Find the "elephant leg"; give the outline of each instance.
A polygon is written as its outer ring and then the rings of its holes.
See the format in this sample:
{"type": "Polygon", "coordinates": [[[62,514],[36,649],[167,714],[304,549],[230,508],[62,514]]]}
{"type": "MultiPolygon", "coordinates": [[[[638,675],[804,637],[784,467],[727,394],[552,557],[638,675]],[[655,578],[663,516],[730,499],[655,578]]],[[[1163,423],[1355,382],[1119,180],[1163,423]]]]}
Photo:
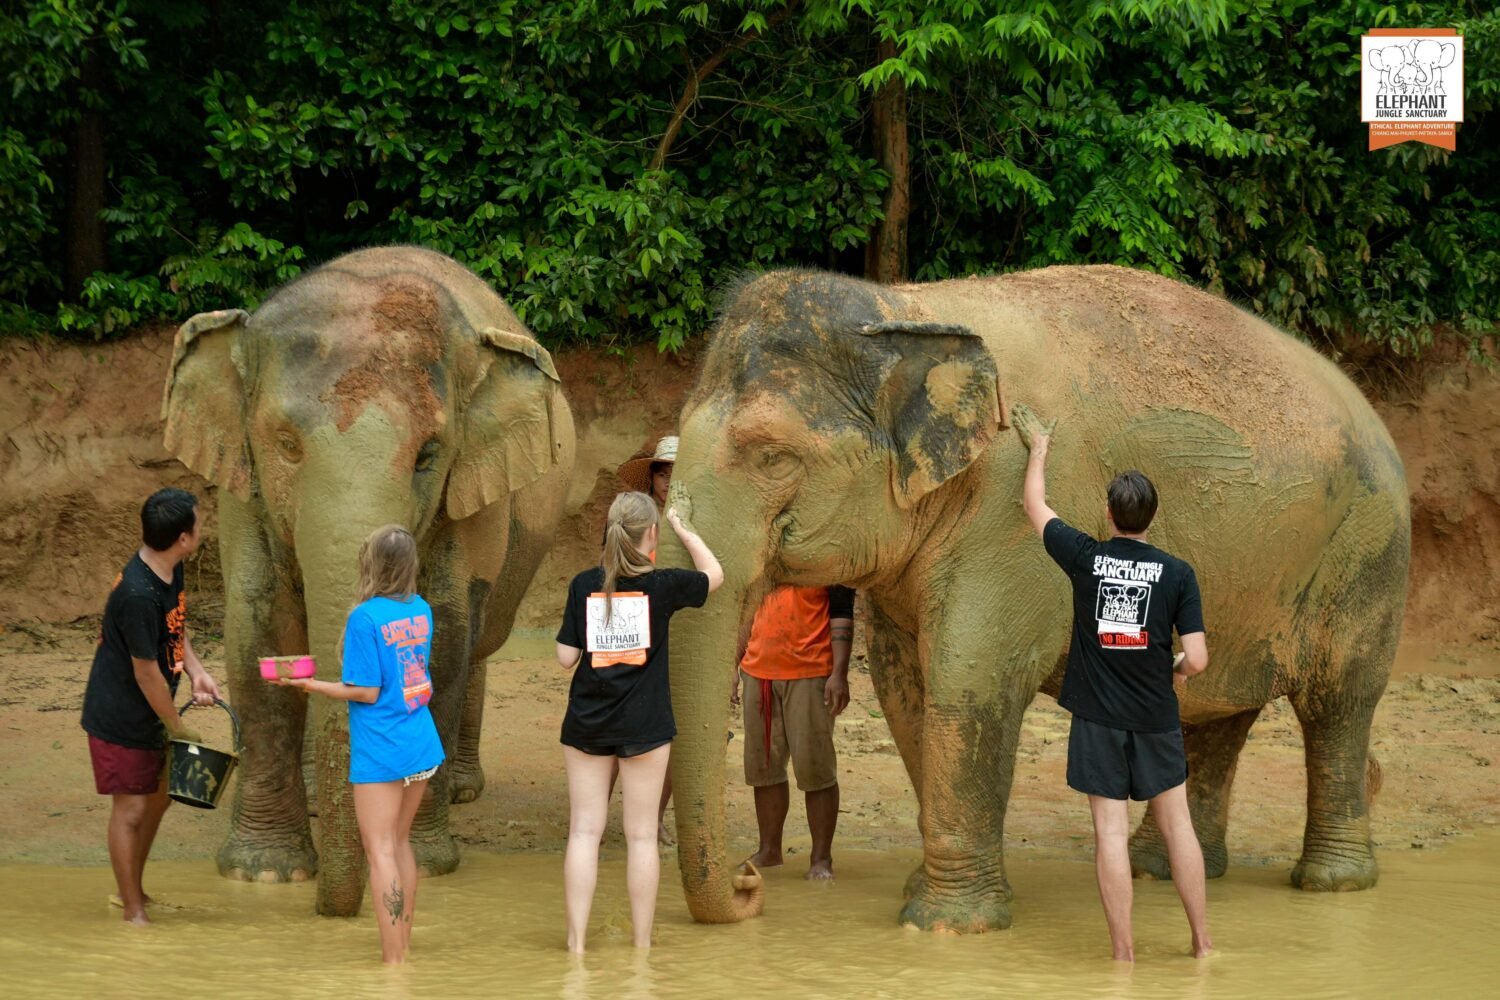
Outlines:
{"type": "Polygon", "coordinates": [[[458,845],[448,829],[449,804],[451,800],[450,764],[445,763],[430,780],[412,827],[411,841],[419,872],[426,877],[444,875],[457,870],[460,860],[458,845]]]}
{"type": "Polygon", "coordinates": [[[315,748],[316,740],[311,725],[311,713],[307,713],[307,721],[304,725],[302,747],[300,756],[302,778],[307,800],[307,812],[310,817],[316,817],[318,813],[317,803],[316,758],[315,748]]]}
{"type": "Polygon", "coordinates": [[[924,683],[914,638],[902,630],[875,607],[870,608],[870,645],[869,666],[873,687],[914,789],[920,794],[922,786],[922,734],[924,703],[924,683]]]}
{"type": "Polygon", "coordinates": [[[1374,886],[1379,875],[1371,844],[1369,816],[1369,734],[1379,694],[1351,702],[1325,689],[1306,686],[1289,697],[1302,727],[1307,771],[1307,816],[1302,854],[1291,874],[1291,883],[1300,889],[1323,891],[1359,890],[1374,886]]]}
{"type": "Polygon", "coordinates": [[[1298,661],[1310,666],[1289,699],[1302,727],[1307,777],[1307,815],[1302,853],[1290,876],[1294,887],[1317,891],[1359,890],[1374,886],[1379,876],[1370,836],[1369,799],[1378,785],[1379,771],[1369,754],[1369,737],[1374,714],[1389,677],[1401,630],[1409,554],[1409,537],[1402,524],[1379,549],[1372,547],[1368,525],[1380,518],[1363,515],[1365,510],[1382,511],[1386,501],[1376,492],[1359,501],[1329,544],[1323,563],[1308,590],[1305,606],[1316,620],[1300,630],[1305,639],[1298,661]]]}
{"type": "MultiPolygon", "coordinates": [[[[1231,716],[1196,725],[1184,725],[1183,734],[1188,765],[1187,797],[1194,827],[1202,848],[1207,878],[1222,877],[1227,867],[1226,835],[1231,790],[1239,756],[1249,731],[1260,712],[1258,708],[1231,716]]],[[[1171,874],[1165,843],[1151,810],[1147,810],[1140,825],[1130,840],[1130,856],[1134,876],[1170,880],[1171,874]]]]}
{"type": "Polygon", "coordinates": [[[447,766],[451,801],[455,803],[473,802],[483,792],[485,778],[480,762],[479,752],[486,693],[487,663],[481,658],[470,664],[454,757],[447,766]]]}
{"type": "Polygon", "coordinates": [[[318,859],[309,827],[300,760],[308,701],[300,691],[266,684],[259,676],[258,660],[262,655],[306,652],[307,639],[297,589],[275,573],[260,528],[243,503],[224,493],[220,501],[220,544],[226,588],[224,653],[230,698],[240,721],[244,746],[239,758],[228,837],[216,856],[221,875],[247,881],[303,881],[318,873],[318,859]]]}
{"type": "MultiPolygon", "coordinates": [[[[894,623],[872,603],[869,612],[869,669],[874,689],[918,800],[920,821],[922,778],[922,735],[924,684],[915,639],[894,623]]],[[[925,873],[925,864],[921,864],[909,877],[904,891],[906,900],[920,892],[925,873]]]]}
{"type": "Polygon", "coordinates": [[[923,872],[908,881],[912,894],[900,913],[900,923],[926,930],[973,933],[1010,927],[1010,889],[1004,870],[1003,827],[1021,721],[1030,693],[1010,692],[991,699],[934,697],[930,677],[928,701],[923,717],[922,797],[919,823],[924,845],[923,872]]]}
{"type": "Polygon", "coordinates": [[[471,623],[473,614],[469,596],[450,584],[455,577],[446,547],[435,552],[429,564],[434,573],[429,588],[436,623],[429,667],[433,685],[430,708],[444,748],[445,761],[428,784],[428,790],[412,826],[411,840],[419,869],[427,876],[447,874],[457,869],[460,860],[458,846],[448,829],[449,805],[453,797],[453,770],[458,755],[459,733],[466,698],[470,690],[471,623]]]}

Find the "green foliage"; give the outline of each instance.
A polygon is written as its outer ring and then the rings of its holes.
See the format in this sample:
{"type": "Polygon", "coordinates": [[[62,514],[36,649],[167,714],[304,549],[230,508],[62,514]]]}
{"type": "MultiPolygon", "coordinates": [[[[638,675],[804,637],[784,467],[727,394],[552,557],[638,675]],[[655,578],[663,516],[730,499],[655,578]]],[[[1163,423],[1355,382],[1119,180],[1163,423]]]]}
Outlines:
{"type": "Polygon", "coordinates": [[[814,265],[859,273],[890,179],[877,165],[869,117],[873,94],[892,80],[907,86],[912,196],[908,259],[918,280],[1070,262],[1117,262],[1199,282],[1337,351],[1418,354],[1445,327],[1476,344],[1500,319],[1500,206],[1489,178],[1500,166],[1500,148],[1481,140],[1500,87],[1500,19],[1490,5],[1464,0],[1384,6],[1371,0],[878,0],[572,0],[358,0],[202,5],[181,0],[18,0],[0,6],[0,259],[0,327],[100,337],[142,320],[255,302],[304,267],[358,246],[409,241],[454,255],[491,283],[547,342],[649,340],[672,350],[711,321],[712,290],[743,269],[814,265]],[[1456,155],[1410,144],[1368,153],[1357,110],[1358,36],[1374,25],[1454,25],[1466,36],[1467,118],[1456,155]],[[90,278],[75,302],[62,299],[68,135],[85,108],[106,113],[108,270],[90,278]],[[104,79],[85,87],[84,60],[92,58],[104,79]]]}

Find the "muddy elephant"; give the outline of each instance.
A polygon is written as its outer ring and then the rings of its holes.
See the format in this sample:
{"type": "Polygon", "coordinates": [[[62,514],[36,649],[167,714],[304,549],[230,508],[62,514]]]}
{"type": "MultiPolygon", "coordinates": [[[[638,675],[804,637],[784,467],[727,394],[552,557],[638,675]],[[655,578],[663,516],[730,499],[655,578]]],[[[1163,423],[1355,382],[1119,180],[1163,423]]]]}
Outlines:
{"type": "Polygon", "coordinates": [[[476,276],[447,257],[417,247],[360,250],[332,261],[277,290],[252,314],[237,309],[196,315],[178,330],[163,402],[167,448],[219,488],[220,546],[225,588],[225,656],[232,698],[244,725],[245,745],[227,841],[218,854],[219,871],[231,877],[279,882],[319,874],[318,912],[350,916],[360,907],[364,866],[347,782],[348,734],[345,707],[326,699],[314,699],[315,797],[320,823],[319,850],[314,850],[300,759],[309,700],[296,690],[267,685],[258,678],[257,657],[312,651],[321,677],[338,680],[342,626],[357,597],[359,545],[374,527],[393,522],[409,527],[421,546],[420,591],[434,608],[431,705],[450,763],[439,771],[413,832],[419,863],[431,874],[457,867],[457,848],[446,828],[448,802],[476,795],[483,782],[477,755],[487,658],[510,632],[518,603],[554,535],[573,465],[575,430],[551,358],[502,300],[476,276]]]}
{"type": "MultiPolygon", "coordinates": [[[[1230,784],[1249,727],[1267,701],[1288,695],[1305,733],[1308,785],[1305,840],[1291,880],[1305,889],[1359,889],[1375,883],[1365,774],[1370,721],[1388,676],[1401,626],[1411,532],[1403,465],[1381,422],[1349,380],[1311,349],[1222,300],[1154,274],[1091,265],[931,284],[880,286],[817,272],[771,272],[731,293],[682,414],[672,497],[724,563],[726,585],[702,611],[685,612],[672,631],[673,697],[679,732],[672,759],[682,878],[690,910],[699,921],[727,923],[760,911],[758,880],[725,864],[722,742],[737,633],[767,588],[779,584],[856,586],[869,602],[869,672],[918,799],[924,861],[908,883],[903,924],[965,933],[1007,927],[1011,919],[1002,837],[1023,712],[1039,690],[1057,696],[1073,615],[1069,587],[1026,522],[1021,500],[1027,449],[1006,423],[1007,405],[1022,402],[1058,422],[1049,469],[1049,503],[1078,526],[1105,535],[1105,486],[1115,472],[1138,467],[1155,481],[1162,499],[1151,540],[1198,568],[1214,666],[1189,683],[1180,703],[1191,767],[1189,798],[1211,875],[1223,873],[1230,784]]],[[[1161,837],[1148,818],[1131,840],[1136,871],[1168,875],[1161,837]]],[[[664,538],[661,565],[686,565],[679,546],[664,538]]]]}

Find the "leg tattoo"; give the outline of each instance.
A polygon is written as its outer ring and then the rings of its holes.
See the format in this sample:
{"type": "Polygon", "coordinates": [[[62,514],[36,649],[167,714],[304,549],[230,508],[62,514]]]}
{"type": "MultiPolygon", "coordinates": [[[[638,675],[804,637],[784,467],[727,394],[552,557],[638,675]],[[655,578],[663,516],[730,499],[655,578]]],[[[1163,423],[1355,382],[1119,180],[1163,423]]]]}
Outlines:
{"type": "Polygon", "coordinates": [[[393,926],[399,922],[404,912],[404,892],[398,883],[393,879],[390,890],[383,895],[383,902],[390,916],[393,926]]]}

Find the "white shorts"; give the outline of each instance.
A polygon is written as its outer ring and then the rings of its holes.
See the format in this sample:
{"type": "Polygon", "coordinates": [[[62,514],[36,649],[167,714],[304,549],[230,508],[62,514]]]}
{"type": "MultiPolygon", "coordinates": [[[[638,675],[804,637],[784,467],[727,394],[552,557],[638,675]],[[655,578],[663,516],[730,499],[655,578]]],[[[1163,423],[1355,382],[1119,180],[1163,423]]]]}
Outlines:
{"type": "Polygon", "coordinates": [[[402,779],[403,788],[415,782],[419,782],[428,780],[433,777],[438,769],[439,765],[418,773],[409,776],[402,779]]]}

